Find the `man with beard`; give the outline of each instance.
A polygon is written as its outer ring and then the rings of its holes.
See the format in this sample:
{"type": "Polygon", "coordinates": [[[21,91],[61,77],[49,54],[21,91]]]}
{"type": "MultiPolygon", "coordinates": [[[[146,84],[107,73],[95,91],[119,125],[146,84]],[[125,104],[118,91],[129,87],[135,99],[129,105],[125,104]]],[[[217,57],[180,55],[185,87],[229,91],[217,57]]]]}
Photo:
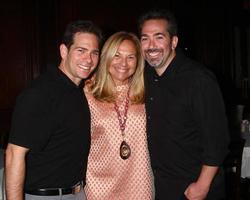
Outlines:
{"type": "Polygon", "coordinates": [[[211,72],[202,65],[184,56],[181,52],[176,50],[178,42],[177,29],[177,24],[175,18],[170,12],[161,10],[150,11],[141,16],[139,20],[139,31],[141,39],[141,46],[144,57],[148,65],[145,70],[146,88],[146,102],[147,120],[148,142],[152,166],[155,179],[156,199],[165,200],[181,200],[185,199],[194,200],[200,200],[205,199],[218,200],[224,198],[224,184],[223,171],[220,167],[227,153],[228,137],[227,123],[222,96],[215,77],[211,72]]]}

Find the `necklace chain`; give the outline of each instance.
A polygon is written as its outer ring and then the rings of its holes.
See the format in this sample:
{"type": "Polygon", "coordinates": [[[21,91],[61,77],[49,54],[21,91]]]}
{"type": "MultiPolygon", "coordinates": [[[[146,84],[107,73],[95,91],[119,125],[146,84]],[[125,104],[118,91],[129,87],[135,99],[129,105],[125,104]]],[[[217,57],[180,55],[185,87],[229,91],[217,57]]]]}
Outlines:
{"type": "Polygon", "coordinates": [[[127,115],[129,104],[129,95],[127,94],[125,101],[124,111],[124,115],[122,116],[118,106],[116,102],[114,104],[114,108],[117,114],[118,119],[119,123],[119,126],[122,133],[123,138],[124,136],[124,132],[126,127],[127,115]]]}

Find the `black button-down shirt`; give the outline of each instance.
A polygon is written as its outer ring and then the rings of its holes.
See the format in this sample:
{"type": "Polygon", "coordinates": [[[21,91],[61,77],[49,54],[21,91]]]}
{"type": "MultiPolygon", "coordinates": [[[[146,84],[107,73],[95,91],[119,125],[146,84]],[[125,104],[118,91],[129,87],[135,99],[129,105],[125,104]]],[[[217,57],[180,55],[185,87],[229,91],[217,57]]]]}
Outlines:
{"type": "Polygon", "coordinates": [[[151,66],[146,66],[146,101],[147,123],[148,141],[152,166],[155,178],[156,194],[157,198],[162,199],[171,199],[176,200],[180,198],[188,184],[196,180],[200,173],[202,165],[217,166],[221,165],[227,152],[228,138],[228,132],[223,100],[216,80],[212,73],[199,64],[178,53],[166,70],[160,77],[151,66]]]}
{"type": "Polygon", "coordinates": [[[31,149],[29,150],[27,157],[25,185],[25,189],[29,190],[41,188],[61,188],[70,187],[82,180],[84,180],[90,143],[90,114],[87,102],[82,88],[77,86],[63,73],[58,69],[52,69],[42,75],[31,84],[18,98],[13,116],[12,125],[9,142],[21,146],[31,149]]]}

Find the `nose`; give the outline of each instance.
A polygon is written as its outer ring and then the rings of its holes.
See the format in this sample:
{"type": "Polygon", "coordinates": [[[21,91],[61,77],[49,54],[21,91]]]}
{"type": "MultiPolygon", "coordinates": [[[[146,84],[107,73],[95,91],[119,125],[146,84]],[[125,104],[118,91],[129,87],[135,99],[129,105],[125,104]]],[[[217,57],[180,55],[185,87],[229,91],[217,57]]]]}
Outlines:
{"type": "Polygon", "coordinates": [[[122,66],[126,66],[127,64],[127,59],[126,58],[122,58],[121,60],[121,64],[122,66]]]}
{"type": "Polygon", "coordinates": [[[150,41],[149,39],[149,48],[155,48],[156,46],[155,45],[155,41],[151,39],[150,41]]]}
{"type": "Polygon", "coordinates": [[[93,60],[91,53],[87,53],[83,58],[83,60],[90,64],[91,62],[92,64],[93,60]]]}

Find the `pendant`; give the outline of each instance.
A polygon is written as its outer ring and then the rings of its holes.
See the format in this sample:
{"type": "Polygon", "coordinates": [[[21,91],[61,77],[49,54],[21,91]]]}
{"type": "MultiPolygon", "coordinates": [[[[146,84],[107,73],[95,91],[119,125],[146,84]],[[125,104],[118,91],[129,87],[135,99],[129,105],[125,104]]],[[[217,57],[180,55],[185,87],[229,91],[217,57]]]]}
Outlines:
{"type": "Polygon", "coordinates": [[[120,146],[120,157],[124,160],[130,157],[131,153],[131,150],[128,144],[124,141],[123,141],[120,146]]]}

